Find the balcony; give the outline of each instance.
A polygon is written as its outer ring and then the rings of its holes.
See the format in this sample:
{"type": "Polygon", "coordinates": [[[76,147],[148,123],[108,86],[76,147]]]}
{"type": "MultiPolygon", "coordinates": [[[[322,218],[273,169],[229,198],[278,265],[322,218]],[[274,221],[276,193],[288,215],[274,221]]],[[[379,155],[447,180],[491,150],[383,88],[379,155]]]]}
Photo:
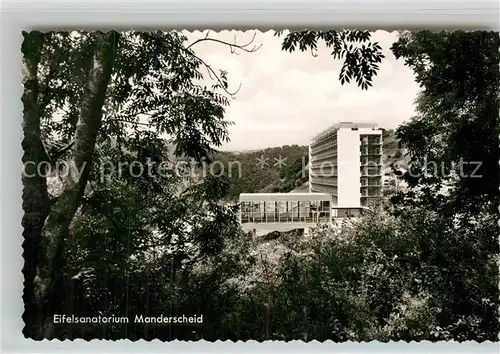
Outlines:
{"type": "Polygon", "coordinates": [[[317,193],[327,193],[334,197],[338,196],[337,195],[337,187],[313,182],[315,181],[311,181],[311,191],[317,193]]]}
{"type": "Polygon", "coordinates": [[[361,196],[363,198],[381,198],[383,197],[382,193],[374,194],[362,193],[361,196]]]}
{"type": "Polygon", "coordinates": [[[378,198],[382,197],[382,189],[380,188],[373,188],[369,189],[365,188],[361,188],[360,191],[362,199],[363,198],[378,198]]]}
{"type": "Polygon", "coordinates": [[[338,170],[337,166],[332,164],[311,164],[311,170],[321,170],[321,171],[330,173],[334,173],[336,174],[338,170]]]}
{"type": "Polygon", "coordinates": [[[336,150],[336,144],[332,143],[329,143],[329,144],[321,146],[318,148],[311,148],[311,154],[313,155],[324,152],[324,151],[331,150],[333,151],[336,150]]]}
{"type": "Polygon", "coordinates": [[[311,162],[327,161],[335,161],[336,164],[337,156],[335,153],[334,155],[330,154],[331,155],[319,157],[312,159],[311,158],[311,162]]]}
{"type": "Polygon", "coordinates": [[[364,166],[381,166],[382,164],[382,158],[380,157],[375,159],[373,158],[362,158],[361,161],[361,165],[364,166]]]}
{"type": "Polygon", "coordinates": [[[363,149],[363,146],[360,150],[362,156],[378,156],[382,155],[381,149],[363,149]]]}
{"type": "Polygon", "coordinates": [[[336,143],[337,139],[336,134],[336,132],[331,131],[333,132],[326,132],[321,135],[323,136],[316,137],[313,141],[311,145],[311,148],[314,148],[323,144],[328,141],[332,141],[332,142],[336,143]]]}
{"type": "Polygon", "coordinates": [[[337,178],[328,176],[329,177],[317,176],[312,176],[311,181],[311,183],[316,184],[328,186],[337,187],[338,183],[337,178]]]}
{"type": "Polygon", "coordinates": [[[380,141],[371,141],[365,142],[367,141],[361,141],[361,145],[364,146],[382,146],[382,142],[380,141]]]}
{"type": "Polygon", "coordinates": [[[363,188],[371,188],[369,187],[377,188],[381,188],[383,185],[380,183],[373,183],[369,184],[367,183],[362,183],[361,186],[363,188]]]}
{"type": "Polygon", "coordinates": [[[367,145],[371,145],[378,146],[382,145],[382,141],[381,137],[377,136],[367,136],[365,135],[361,137],[361,144],[366,146],[367,145]]]}
{"type": "Polygon", "coordinates": [[[367,168],[361,167],[360,172],[361,176],[364,177],[377,177],[382,176],[382,172],[381,168],[367,168]]]}
{"type": "Polygon", "coordinates": [[[320,153],[311,153],[311,157],[318,158],[326,156],[336,156],[337,154],[337,150],[335,149],[331,149],[320,153]]]}

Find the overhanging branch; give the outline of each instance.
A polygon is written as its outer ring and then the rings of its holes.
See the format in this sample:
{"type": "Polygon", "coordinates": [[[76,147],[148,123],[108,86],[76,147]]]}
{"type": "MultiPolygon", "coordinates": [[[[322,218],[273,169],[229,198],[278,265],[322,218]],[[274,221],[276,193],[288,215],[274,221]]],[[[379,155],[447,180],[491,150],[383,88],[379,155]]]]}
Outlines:
{"type": "Polygon", "coordinates": [[[233,43],[222,40],[216,39],[217,38],[208,37],[210,31],[208,31],[205,37],[198,39],[186,47],[185,50],[187,53],[197,59],[207,70],[211,79],[215,79],[219,87],[223,89],[227,94],[234,98],[241,88],[242,84],[241,83],[236,91],[230,92],[227,88],[227,84],[223,80],[220,75],[216,73],[212,66],[207,63],[193,52],[191,48],[195,45],[202,42],[213,42],[221,44],[229,47],[232,54],[240,55],[236,52],[239,50],[250,53],[258,50],[262,47],[262,43],[258,45],[253,45],[256,35],[256,33],[253,34],[252,39],[248,43],[242,44],[237,44],[236,39],[236,35],[233,43]]]}
{"type": "Polygon", "coordinates": [[[259,45],[254,45],[250,47],[253,43],[256,37],[256,33],[254,33],[252,39],[248,43],[244,44],[236,44],[236,35],[234,39],[234,43],[232,43],[214,38],[208,36],[209,32],[207,32],[207,35],[203,38],[198,39],[185,48],[188,50],[195,45],[199,43],[209,41],[219,43],[228,46],[230,49],[232,54],[235,54],[237,49],[239,49],[245,52],[254,52],[262,47],[262,43],[259,45]]]}
{"type": "Polygon", "coordinates": [[[211,79],[215,79],[217,82],[220,88],[221,88],[229,95],[234,98],[234,96],[238,93],[241,88],[242,84],[240,83],[237,90],[233,92],[230,92],[227,88],[225,84],[222,80],[220,76],[216,73],[214,69],[202,59],[193,53],[189,54],[191,55],[199,61],[207,70],[211,79]]]}

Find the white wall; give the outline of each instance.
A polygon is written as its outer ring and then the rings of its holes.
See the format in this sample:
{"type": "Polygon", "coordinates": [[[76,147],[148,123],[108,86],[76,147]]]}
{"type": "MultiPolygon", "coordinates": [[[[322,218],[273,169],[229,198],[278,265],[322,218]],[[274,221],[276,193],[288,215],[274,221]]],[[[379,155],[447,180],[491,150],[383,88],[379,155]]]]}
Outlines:
{"type": "Polygon", "coordinates": [[[312,192],[311,179],[311,163],[312,165],[311,158],[311,145],[309,145],[308,148],[308,167],[309,165],[308,172],[308,185],[309,187],[308,190],[310,194],[312,192]]]}
{"type": "Polygon", "coordinates": [[[337,205],[344,207],[356,207],[360,206],[360,200],[361,196],[360,189],[361,185],[360,178],[360,131],[349,128],[340,128],[337,133],[338,175],[338,201],[337,205]]]}
{"type": "MultiPolygon", "coordinates": [[[[332,133],[337,135],[337,167],[338,171],[337,184],[337,200],[335,205],[348,208],[355,208],[361,206],[361,183],[360,179],[361,155],[360,148],[361,146],[360,135],[382,135],[382,131],[374,128],[376,124],[367,124],[347,123],[338,124],[332,128],[337,129],[332,133]],[[358,129],[352,129],[353,127],[358,129]]],[[[320,186],[321,191],[331,193],[331,187],[324,186],[320,186]]],[[[312,192],[311,187],[311,169],[309,169],[309,191],[312,192]]],[[[309,158],[311,158],[311,149],[309,145],[309,158]]]]}

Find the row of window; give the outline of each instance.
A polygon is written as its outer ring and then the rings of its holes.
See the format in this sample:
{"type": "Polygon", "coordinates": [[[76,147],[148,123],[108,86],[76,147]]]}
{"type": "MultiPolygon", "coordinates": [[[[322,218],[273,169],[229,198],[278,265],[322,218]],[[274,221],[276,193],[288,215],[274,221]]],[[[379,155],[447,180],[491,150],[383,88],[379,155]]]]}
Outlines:
{"type": "MultiPolygon", "coordinates": [[[[317,158],[321,158],[325,156],[337,156],[337,150],[336,145],[332,144],[328,144],[320,147],[321,148],[311,148],[311,155],[313,155],[315,159],[317,158]]],[[[360,145],[360,151],[362,155],[381,155],[381,146],[378,146],[375,144],[360,145]]]]}
{"type": "Polygon", "coordinates": [[[373,176],[373,177],[377,176],[381,176],[382,172],[382,171],[381,167],[363,166],[361,166],[360,170],[361,176],[367,176],[365,177],[373,176]]]}
{"type": "Polygon", "coordinates": [[[335,196],[337,195],[337,187],[333,186],[323,185],[315,183],[314,179],[312,182],[311,180],[311,187],[313,192],[323,193],[327,193],[332,195],[335,196]]]}
{"type": "MultiPolygon", "coordinates": [[[[362,186],[369,186],[378,187],[382,185],[381,179],[379,175],[376,175],[377,171],[368,171],[368,175],[365,175],[360,178],[360,182],[362,186]],[[372,175],[369,174],[372,173],[372,175]]],[[[313,183],[330,185],[337,186],[338,184],[338,175],[317,175],[313,173],[311,176],[311,180],[313,183]]]]}
{"type": "Polygon", "coordinates": [[[310,201],[263,201],[253,202],[245,201],[241,203],[241,210],[246,211],[261,211],[263,212],[281,210],[279,211],[287,212],[293,210],[304,208],[315,210],[326,211],[330,210],[331,204],[329,201],[323,201],[314,200],[310,201]]]}
{"type": "Polygon", "coordinates": [[[311,155],[315,155],[323,153],[326,151],[331,153],[332,152],[336,153],[337,151],[337,142],[333,142],[313,148],[311,148],[311,155]]]}
{"type": "Polygon", "coordinates": [[[242,213],[241,220],[241,224],[248,223],[326,223],[330,221],[330,212],[322,212],[318,213],[312,213],[308,215],[303,216],[287,215],[274,214],[258,215],[254,215],[246,213],[242,213]]]}
{"type": "Polygon", "coordinates": [[[361,197],[380,197],[382,196],[382,192],[380,188],[378,187],[360,187],[361,197]]]}
{"type": "Polygon", "coordinates": [[[381,178],[379,177],[361,177],[360,179],[361,185],[365,187],[365,186],[380,187],[381,185],[381,178]]]}
{"type": "MultiPolygon", "coordinates": [[[[337,138],[335,133],[330,133],[316,139],[311,145],[312,150],[313,150],[319,147],[320,148],[327,145],[332,146],[336,144],[337,138]]],[[[381,135],[370,135],[363,134],[359,136],[362,145],[382,145],[382,139],[381,135]]]]}
{"type": "Polygon", "coordinates": [[[336,138],[336,133],[331,133],[329,134],[325,134],[324,136],[317,138],[311,145],[311,147],[314,151],[314,148],[322,146],[325,142],[329,142],[330,141],[335,143],[336,145],[337,136],[336,138]]]}
{"type": "Polygon", "coordinates": [[[370,156],[361,156],[361,158],[360,160],[362,165],[382,165],[382,157],[380,156],[368,155],[370,156]]]}
{"type": "MultiPolygon", "coordinates": [[[[311,164],[311,170],[320,170],[330,175],[331,173],[335,175],[338,171],[338,166],[336,162],[325,161],[321,162],[317,162],[314,160],[311,164]]],[[[381,169],[382,164],[380,160],[373,159],[369,161],[365,160],[361,162],[361,168],[370,169],[381,169]]]]}
{"type": "Polygon", "coordinates": [[[325,176],[332,177],[337,176],[338,172],[338,167],[336,166],[329,166],[325,164],[326,165],[320,166],[322,165],[312,165],[311,168],[311,175],[314,176],[325,176]]]}
{"type": "Polygon", "coordinates": [[[361,135],[360,139],[362,144],[365,145],[378,145],[382,143],[382,140],[380,135],[361,135]]]}
{"type": "Polygon", "coordinates": [[[313,183],[325,183],[329,185],[332,185],[336,186],[338,184],[338,180],[337,176],[327,176],[321,175],[315,176],[317,175],[312,175],[312,179],[313,183]]]}
{"type": "Polygon", "coordinates": [[[331,211],[331,203],[327,201],[284,201],[264,202],[243,202],[241,206],[241,219],[242,223],[281,222],[325,222],[329,220],[331,211]]]}
{"type": "Polygon", "coordinates": [[[361,146],[360,149],[361,155],[381,155],[381,148],[379,148],[371,146],[361,146]]]}
{"type": "Polygon", "coordinates": [[[377,202],[378,204],[379,199],[377,198],[362,197],[361,200],[361,206],[366,207],[374,206],[377,202]]]}
{"type": "Polygon", "coordinates": [[[320,154],[315,154],[311,156],[311,161],[316,161],[328,159],[331,160],[336,160],[337,154],[337,152],[335,151],[329,150],[331,151],[327,151],[320,154]]]}
{"type": "MultiPolygon", "coordinates": [[[[362,185],[360,188],[360,192],[362,197],[382,197],[382,184],[372,184],[370,185],[362,185]]],[[[336,196],[338,192],[338,187],[334,185],[327,183],[323,183],[314,181],[313,184],[315,191],[323,193],[329,193],[336,196]]]]}

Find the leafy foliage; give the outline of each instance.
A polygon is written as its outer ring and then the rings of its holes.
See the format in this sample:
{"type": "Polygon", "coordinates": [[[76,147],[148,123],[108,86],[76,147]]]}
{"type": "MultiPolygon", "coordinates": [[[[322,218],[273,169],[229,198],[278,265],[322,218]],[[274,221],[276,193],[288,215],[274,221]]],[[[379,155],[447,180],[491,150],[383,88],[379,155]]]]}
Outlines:
{"type": "MultiPolygon", "coordinates": [[[[339,75],[340,84],[348,83],[352,80],[355,80],[358,86],[365,90],[372,85],[373,78],[379,69],[379,64],[384,57],[381,46],[376,42],[370,42],[371,35],[369,31],[351,30],[345,30],[339,31],[335,30],[323,31],[318,31],[305,30],[301,31],[295,31],[287,33],[282,42],[282,49],[286,51],[292,52],[296,50],[305,51],[310,51],[313,56],[317,56],[318,43],[321,39],[327,47],[332,50],[331,54],[334,59],[340,59],[344,61],[339,75]]],[[[284,31],[276,32],[276,36],[282,36],[284,31]]]]}
{"type": "Polygon", "coordinates": [[[459,31],[435,33],[428,31],[422,31],[411,33],[406,33],[393,45],[392,50],[397,58],[404,58],[407,65],[414,71],[416,79],[423,89],[416,103],[418,115],[408,123],[399,127],[397,133],[402,142],[407,148],[413,163],[414,170],[405,175],[407,182],[414,186],[422,186],[425,190],[425,198],[437,209],[470,211],[486,203],[492,205],[499,197],[498,185],[500,172],[497,157],[500,153],[498,142],[500,131],[498,104],[499,84],[498,62],[500,58],[498,51],[500,43],[498,33],[482,31],[468,32],[459,31]],[[445,184],[448,189],[448,194],[445,198],[435,197],[445,184]],[[433,162],[438,169],[432,166],[425,171],[426,162],[433,162]],[[450,170],[456,170],[454,175],[450,170]]]}
{"type": "MultiPolygon", "coordinates": [[[[186,45],[186,37],[177,32],[160,32],[152,33],[131,31],[118,34],[109,43],[101,40],[100,32],[50,32],[42,35],[44,45],[39,48],[40,61],[37,70],[33,70],[41,94],[31,113],[38,116],[40,135],[29,138],[41,140],[52,167],[77,155],[90,172],[88,179],[79,177],[80,187],[75,188],[69,176],[48,178],[52,208],[47,215],[56,221],[42,230],[46,235],[42,250],[51,249],[42,256],[52,268],[42,274],[42,282],[51,287],[40,287],[38,298],[28,294],[25,300],[30,305],[38,301],[39,309],[30,308],[24,315],[27,324],[26,333],[33,338],[71,335],[61,328],[53,328],[50,312],[61,313],[65,310],[87,315],[95,315],[115,310],[139,312],[138,304],[124,302],[120,294],[143,292],[142,283],[124,282],[148,273],[147,263],[165,248],[173,247],[168,258],[175,273],[183,261],[218,251],[224,242],[225,230],[235,226],[235,209],[218,206],[218,201],[226,195],[228,183],[222,178],[213,178],[189,183],[178,176],[174,167],[169,166],[165,146],[175,142],[175,155],[193,158],[198,164],[210,158],[215,148],[227,139],[228,122],[224,120],[224,108],[228,103],[226,74],[219,76],[211,89],[204,86],[202,70],[209,67],[186,45]],[[95,71],[99,66],[98,49],[103,49],[111,57],[110,64],[102,69],[111,75],[109,82],[101,81],[89,84],[90,80],[96,80],[95,71]],[[106,88],[102,106],[92,102],[95,86],[106,88]],[[63,194],[66,202],[77,210],[74,215],[61,203],[63,194]],[[52,188],[59,178],[63,183],[62,189],[52,188]],[[32,322],[38,316],[42,322],[32,322]],[[78,135],[77,121],[81,127],[78,135]],[[102,121],[97,119],[102,113],[102,121]]],[[[25,252],[31,253],[36,244],[25,244],[25,252]]],[[[27,34],[23,48],[27,47],[34,35],[27,34]]],[[[35,258],[26,261],[37,267],[35,258]]],[[[31,274],[27,282],[36,281],[31,274]]],[[[28,64],[31,56],[25,55],[28,64]]]]}
{"type": "Polygon", "coordinates": [[[445,215],[418,207],[396,217],[381,209],[375,210],[360,220],[346,223],[338,228],[315,229],[308,238],[294,232],[280,234],[277,239],[268,242],[239,235],[222,253],[225,264],[210,262],[186,271],[191,272],[188,291],[193,297],[183,296],[185,289],[179,289],[177,295],[182,307],[191,309],[200,306],[210,320],[202,329],[196,329],[196,335],[177,332],[180,338],[203,338],[207,340],[309,340],[358,341],[465,340],[495,340],[500,326],[495,315],[498,304],[496,256],[478,259],[492,246],[485,241],[495,228],[495,218],[483,216],[481,224],[464,222],[456,225],[445,215]],[[470,234],[479,236],[464,242],[463,237],[470,234]],[[472,257],[476,262],[466,261],[472,257]]]}
{"type": "Polygon", "coordinates": [[[445,239],[439,234],[428,235],[435,249],[433,257],[438,257],[440,263],[436,268],[435,287],[448,294],[448,300],[443,307],[443,316],[449,319],[447,336],[465,339],[474,329],[484,337],[486,328],[492,328],[498,333],[498,321],[490,320],[496,317],[494,307],[498,308],[498,268],[495,264],[498,260],[499,247],[497,238],[498,230],[494,222],[498,217],[499,190],[498,139],[500,132],[498,103],[499,85],[498,61],[499,33],[482,31],[468,32],[459,31],[435,33],[429,31],[404,33],[391,49],[397,57],[402,57],[413,70],[422,90],[416,104],[418,115],[409,122],[399,127],[396,134],[407,148],[413,167],[401,177],[411,186],[409,191],[393,198],[397,205],[394,215],[403,215],[415,208],[424,208],[438,214],[456,233],[445,239]],[[450,249],[450,253],[438,254],[450,249]]]}

